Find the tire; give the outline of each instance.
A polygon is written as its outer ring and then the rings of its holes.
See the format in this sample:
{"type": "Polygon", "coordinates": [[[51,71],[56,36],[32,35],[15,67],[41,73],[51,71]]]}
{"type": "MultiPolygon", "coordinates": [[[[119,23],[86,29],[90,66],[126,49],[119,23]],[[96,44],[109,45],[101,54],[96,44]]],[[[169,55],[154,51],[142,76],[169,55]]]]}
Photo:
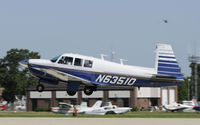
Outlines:
{"type": "Polygon", "coordinates": [[[67,94],[71,96],[74,96],[76,93],[76,91],[67,91],[67,94]]]}
{"type": "Polygon", "coordinates": [[[92,87],[86,86],[84,89],[85,96],[86,95],[91,95],[93,93],[94,89],[94,87],[92,87]]]}
{"type": "Polygon", "coordinates": [[[111,114],[117,114],[113,111],[110,111],[106,112],[106,115],[111,114]]]}

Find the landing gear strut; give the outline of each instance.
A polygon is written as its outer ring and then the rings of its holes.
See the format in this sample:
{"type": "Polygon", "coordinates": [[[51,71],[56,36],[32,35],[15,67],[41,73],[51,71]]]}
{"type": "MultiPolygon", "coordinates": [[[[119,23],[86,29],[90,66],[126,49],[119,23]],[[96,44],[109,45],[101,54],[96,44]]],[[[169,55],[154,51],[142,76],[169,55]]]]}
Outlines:
{"type": "Polygon", "coordinates": [[[36,90],[39,92],[43,92],[44,90],[44,86],[42,84],[38,84],[36,87],[36,90]]]}
{"type": "Polygon", "coordinates": [[[91,86],[86,86],[84,89],[84,93],[87,95],[91,95],[93,92],[94,91],[96,90],[95,87],[91,86]]]}

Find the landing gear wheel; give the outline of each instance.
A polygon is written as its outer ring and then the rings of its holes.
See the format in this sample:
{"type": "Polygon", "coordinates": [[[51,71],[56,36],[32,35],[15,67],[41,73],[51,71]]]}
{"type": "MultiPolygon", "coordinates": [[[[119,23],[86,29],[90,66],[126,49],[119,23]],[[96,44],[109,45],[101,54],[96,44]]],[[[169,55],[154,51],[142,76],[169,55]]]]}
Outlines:
{"type": "Polygon", "coordinates": [[[84,89],[85,96],[86,95],[91,95],[93,93],[94,89],[94,87],[92,87],[86,86],[84,89]]]}
{"type": "Polygon", "coordinates": [[[43,92],[44,90],[44,86],[42,84],[38,84],[36,88],[37,91],[39,92],[43,92]]]}
{"type": "Polygon", "coordinates": [[[67,94],[71,96],[74,96],[76,93],[76,91],[67,91],[67,94]]]}

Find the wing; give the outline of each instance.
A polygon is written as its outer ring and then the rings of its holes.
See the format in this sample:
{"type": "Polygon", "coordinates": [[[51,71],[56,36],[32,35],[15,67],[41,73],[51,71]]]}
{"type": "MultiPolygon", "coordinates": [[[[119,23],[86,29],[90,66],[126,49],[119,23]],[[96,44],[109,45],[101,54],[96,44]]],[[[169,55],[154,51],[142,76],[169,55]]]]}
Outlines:
{"type": "Polygon", "coordinates": [[[94,85],[91,81],[84,79],[73,75],[67,74],[69,73],[62,72],[58,70],[50,68],[34,68],[34,69],[42,71],[53,76],[58,78],[59,79],[63,81],[80,81],[85,84],[88,85],[94,85]]]}

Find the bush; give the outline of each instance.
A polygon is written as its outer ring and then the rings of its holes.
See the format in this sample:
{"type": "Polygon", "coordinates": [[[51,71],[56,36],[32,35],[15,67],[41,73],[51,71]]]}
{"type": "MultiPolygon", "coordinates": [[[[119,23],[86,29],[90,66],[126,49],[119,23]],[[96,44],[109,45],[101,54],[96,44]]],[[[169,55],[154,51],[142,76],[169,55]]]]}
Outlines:
{"type": "Polygon", "coordinates": [[[132,107],[131,111],[138,111],[138,109],[135,105],[134,107],[132,107]]]}

